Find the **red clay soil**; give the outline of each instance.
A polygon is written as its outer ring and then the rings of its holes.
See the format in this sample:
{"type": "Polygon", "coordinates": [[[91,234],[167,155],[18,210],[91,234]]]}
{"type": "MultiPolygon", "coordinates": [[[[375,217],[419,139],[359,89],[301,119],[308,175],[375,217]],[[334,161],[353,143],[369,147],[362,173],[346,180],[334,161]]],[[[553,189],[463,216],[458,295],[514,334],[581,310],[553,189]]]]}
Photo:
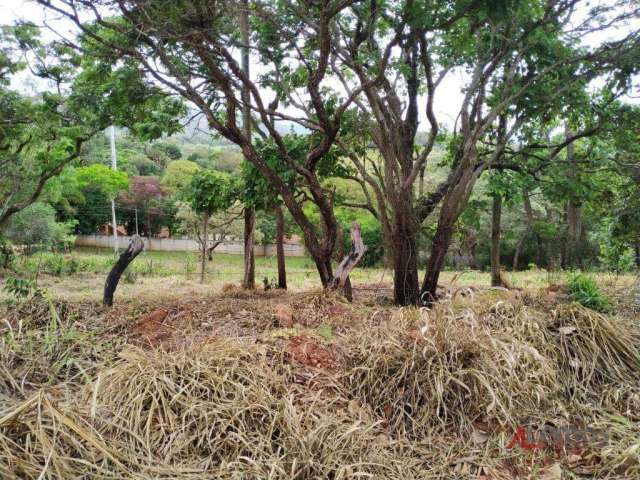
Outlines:
{"type": "Polygon", "coordinates": [[[138,343],[144,346],[148,346],[154,348],[164,346],[171,340],[174,329],[165,321],[169,313],[166,309],[158,308],[147,314],[141,316],[131,331],[133,337],[134,343],[138,343]]]}
{"type": "Polygon", "coordinates": [[[307,366],[328,370],[335,370],[338,366],[338,362],[332,352],[328,349],[318,344],[311,338],[305,335],[298,335],[290,339],[285,351],[286,356],[290,361],[307,366]]]}

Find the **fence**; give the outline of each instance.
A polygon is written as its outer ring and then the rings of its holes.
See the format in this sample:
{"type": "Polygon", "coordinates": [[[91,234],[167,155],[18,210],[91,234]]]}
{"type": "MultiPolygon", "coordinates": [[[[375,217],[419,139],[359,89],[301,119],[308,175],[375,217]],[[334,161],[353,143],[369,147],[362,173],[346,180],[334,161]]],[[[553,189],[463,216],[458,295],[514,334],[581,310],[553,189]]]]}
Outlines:
{"type": "MultiPolygon", "coordinates": [[[[199,251],[199,244],[194,240],[190,239],[168,238],[144,238],[145,250],[150,251],[199,251]]],[[[113,248],[114,242],[113,236],[98,235],[77,235],[75,245],[80,246],[105,247],[113,248]]],[[[244,251],[242,242],[234,241],[222,242],[215,250],[216,253],[223,253],[237,255],[242,255],[244,251]]],[[[267,244],[265,245],[254,245],[254,252],[256,256],[272,256],[276,254],[276,244],[267,244]]],[[[298,244],[284,244],[284,251],[286,256],[300,257],[305,256],[305,250],[303,246],[298,244]]],[[[131,236],[118,236],[118,243],[121,248],[126,247],[129,243],[131,236]]]]}

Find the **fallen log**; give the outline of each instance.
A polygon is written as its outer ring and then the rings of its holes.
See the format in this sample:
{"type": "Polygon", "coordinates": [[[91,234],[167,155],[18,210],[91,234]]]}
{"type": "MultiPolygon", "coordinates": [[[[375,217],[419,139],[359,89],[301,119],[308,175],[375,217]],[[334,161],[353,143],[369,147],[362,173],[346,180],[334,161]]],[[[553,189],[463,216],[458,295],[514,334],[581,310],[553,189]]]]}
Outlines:
{"type": "Polygon", "coordinates": [[[103,297],[103,304],[107,306],[112,306],[113,302],[113,296],[119,282],[121,276],[128,266],[144,249],[144,242],[140,236],[134,235],[131,240],[128,247],[120,256],[106,278],[103,297]]]}

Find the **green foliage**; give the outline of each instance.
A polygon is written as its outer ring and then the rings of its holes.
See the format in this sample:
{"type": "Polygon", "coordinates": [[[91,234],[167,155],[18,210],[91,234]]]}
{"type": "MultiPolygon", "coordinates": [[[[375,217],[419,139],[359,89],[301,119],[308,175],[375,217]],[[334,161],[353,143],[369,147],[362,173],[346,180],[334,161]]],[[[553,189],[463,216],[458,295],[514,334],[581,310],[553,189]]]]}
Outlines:
{"type": "Polygon", "coordinates": [[[15,258],[11,241],[7,238],[4,235],[0,234],[0,267],[6,269],[11,267],[15,258]]]}
{"type": "Polygon", "coordinates": [[[367,211],[342,208],[336,209],[336,216],[341,226],[343,234],[342,242],[345,252],[349,251],[351,247],[350,227],[353,221],[357,222],[361,228],[361,235],[364,243],[367,247],[367,251],[360,261],[358,265],[362,267],[370,267],[377,266],[382,260],[384,256],[384,247],[381,227],[378,221],[367,211]]]}
{"type": "Polygon", "coordinates": [[[384,249],[382,233],[380,225],[375,219],[367,218],[361,222],[361,232],[363,241],[367,247],[367,251],[360,262],[360,266],[367,267],[371,267],[379,265],[384,256],[384,249]]]}
{"type": "Polygon", "coordinates": [[[234,202],[238,193],[238,189],[237,182],[229,174],[217,171],[206,170],[197,172],[193,177],[185,193],[188,201],[192,209],[199,214],[206,214],[211,215],[219,211],[229,208],[234,202]]]}
{"type": "Polygon", "coordinates": [[[23,279],[15,277],[8,277],[3,288],[4,291],[18,299],[23,299],[39,293],[40,291],[35,281],[30,279],[23,279]]]}
{"type": "MultiPolygon", "coordinates": [[[[110,125],[124,126],[140,138],[155,139],[166,133],[173,133],[181,128],[179,120],[185,113],[184,104],[145,79],[139,68],[130,62],[122,62],[116,67],[104,64],[92,54],[80,55],[73,49],[61,43],[48,44],[40,41],[38,28],[31,24],[24,24],[16,27],[3,29],[2,39],[6,46],[0,50],[1,67],[0,98],[0,118],[9,119],[2,124],[0,157],[3,173],[0,179],[0,224],[4,224],[17,212],[39,199],[44,192],[52,192],[49,184],[80,156],[82,145],[110,125]],[[33,74],[49,82],[52,88],[36,96],[28,96],[7,87],[10,76],[25,68],[25,63],[17,60],[28,58],[33,74]]],[[[93,181],[105,186],[110,196],[123,186],[123,177],[111,179],[99,167],[89,166],[87,172],[78,172],[86,183],[93,181]]]]}
{"type": "Polygon", "coordinates": [[[75,257],[68,255],[64,255],[53,253],[44,255],[39,266],[40,271],[56,276],[67,276],[75,274],[83,268],[81,264],[75,257]]]}
{"type": "Polygon", "coordinates": [[[267,244],[274,243],[276,235],[276,222],[272,215],[261,215],[256,215],[256,230],[262,234],[262,243],[267,244]]]}
{"type": "Polygon", "coordinates": [[[82,190],[83,201],[74,206],[72,216],[77,220],[76,229],[76,233],[85,235],[95,234],[98,228],[102,225],[110,222],[111,218],[110,198],[96,185],[91,185],[82,190]]]}
{"type": "Polygon", "coordinates": [[[166,168],[162,177],[161,182],[162,187],[170,194],[174,194],[183,189],[190,184],[193,177],[200,169],[197,163],[187,160],[176,160],[169,163],[166,168]]]}
{"type": "Polygon", "coordinates": [[[177,160],[182,158],[182,152],[179,146],[175,145],[176,144],[170,143],[160,142],[153,145],[153,148],[160,151],[166,155],[169,159],[173,160],[177,160]]]}
{"type": "Polygon", "coordinates": [[[55,217],[56,213],[52,206],[43,203],[37,202],[24,209],[12,217],[6,231],[7,237],[17,244],[25,244],[29,250],[37,244],[47,247],[61,248],[74,243],[75,237],[71,234],[76,222],[57,222],[55,217]]]}
{"type": "Polygon", "coordinates": [[[567,285],[569,294],[572,300],[584,306],[596,311],[605,313],[611,311],[612,307],[610,300],[604,295],[593,278],[581,273],[574,273],[569,276],[567,285]]]}
{"type": "MultiPolygon", "coordinates": [[[[244,203],[253,206],[258,209],[267,209],[279,201],[276,189],[270,183],[253,164],[245,162],[242,167],[242,175],[244,182],[244,203]]],[[[305,181],[282,156],[279,148],[273,139],[257,141],[256,149],[267,165],[283,182],[292,192],[301,191],[304,187],[305,181]]],[[[303,135],[291,133],[283,136],[282,139],[289,157],[295,163],[301,165],[303,164],[309,151],[318,141],[314,135],[303,135]]],[[[348,169],[343,163],[337,149],[332,149],[319,160],[317,170],[318,178],[325,179],[334,176],[339,176],[346,173],[348,169]]]]}
{"type": "Polygon", "coordinates": [[[84,188],[92,186],[97,188],[110,198],[114,198],[119,192],[127,190],[129,186],[128,176],[125,172],[119,171],[115,171],[103,164],[93,164],[88,166],[77,168],[75,174],[79,185],[84,188]]]}
{"type": "Polygon", "coordinates": [[[600,242],[599,247],[600,253],[598,257],[602,268],[607,271],[613,271],[619,273],[632,272],[635,267],[635,252],[630,246],[614,238],[606,238],[600,242]]]}
{"type": "Polygon", "coordinates": [[[223,148],[218,148],[212,152],[206,159],[203,159],[198,162],[203,168],[210,168],[229,173],[237,172],[240,169],[243,162],[243,157],[241,152],[237,149],[223,148]]]}

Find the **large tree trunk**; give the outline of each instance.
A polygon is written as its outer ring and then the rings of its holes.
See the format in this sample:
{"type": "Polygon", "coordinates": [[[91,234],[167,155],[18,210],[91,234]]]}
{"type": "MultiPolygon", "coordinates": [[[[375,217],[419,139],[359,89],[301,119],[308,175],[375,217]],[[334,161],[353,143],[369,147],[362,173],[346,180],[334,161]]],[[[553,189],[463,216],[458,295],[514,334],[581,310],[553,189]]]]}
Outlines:
{"type": "Polygon", "coordinates": [[[635,253],[635,260],[636,268],[640,270],[640,240],[636,240],[634,245],[635,253]]]}
{"type": "MultiPolygon", "coordinates": [[[[567,242],[563,244],[564,256],[564,267],[583,267],[582,250],[582,206],[579,198],[576,198],[573,194],[569,196],[566,207],[567,242]]],[[[574,143],[570,143],[566,148],[567,156],[567,161],[569,168],[568,174],[571,182],[575,182],[578,170],[577,160],[575,154],[575,147],[574,143]]],[[[565,128],[565,134],[568,139],[573,134],[567,125],[565,128]]]]}
{"type": "Polygon", "coordinates": [[[243,288],[248,289],[255,289],[255,264],[254,243],[255,221],[255,211],[251,208],[245,208],[244,215],[244,269],[243,288]]]}
{"type": "Polygon", "coordinates": [[[438,298],[436,293],[440,274],[443,267],[448,250],[452,240],[456,222],[468,201],[476,181],[483,169],[479,166],[473,167],[476,163],[477,157],[471,156],[461,161],[457,172],[457,182],[453,182],[453,186],[446,194],[442,202],[436,233],[433,240],[429,259],[421,291],[421,301],[425,304],[430,304],[438,298]]]}
{"type": "MultiPolygon", "coordinates": [[[[255,267],[254,244],[255,218],[255,212],[253,208],[245,208],[244,217],[244,265],[243,288],[248,289],[255,289],[255,267]]],[[[248,78],[250,75],[250,66],[249,49],[250,37],[248,11],[248,0],[242,0],[239,21],[243,46],[241,52],[242,70],[248,78]]],[[[243,103],[242,114],[243,130],[246,137],[251,140],[251,119],[250,92],[249,88],[246,84],[242,90],[241,95],[243,103]]]]}
{"type": "Polygon", "coordinates": [[[317,252],[313,252],[310,250],[309,252],[315,264],[320,278],[321,284],[323,288],[329,288],[333,280],[333,271],[330,257],[327,257],[321,253],[317,252]]]}
{"type": "Polygon", "coordinates": [[[436,300],[437,297],[436,292],[440,273],[444,265],[445,260],[453,235],[455,220],[448,220],[445,222],[439,222],[432,244],[429,260],[422,287],[421,296],[423,303],[429,304],[436,300]]]}
{"type": "Polygon", "coordinates": [[[491,249],[491,286],[502,286],[500,258],[500,245],[501,223],[502,201],[502,196],[498,195],[493,196],[492,215],[492,226],[491,249]]]}
{"type": "Polygon", "coordinates": [[[127,249],[122,253],[106,278],[103,296],[103,304],[107,306],[112,306],[113,302],[113,297],[121,276],[128,266],[144,249],[144,241],[138,235],[134,235],[131,240],[127,249]]]}
{"type": "Polygon", "coordinates": [[[283,211],[281,206],[277,205],[274,209],[276,218],[276,249],[277,259],[278,281],[278,288],[283,289],[287,289],[286,270],[284,247],[284,238],[285,228],[283,211]]]}
{"type": "Polygon", "coordinates": [[[393,198],[392,206],[393,210],[393,220],[391,232],[390,246],[394,272],[394,302],[398,305],[417,305],[419,296],[419,286],[417,266],[418,260],[418,254],[416,236],[419,228],[414,207],[413,191],[408,189],[398,193],[397,197],[393,198]]]}
{"type": "Polygon", "coordinates": [[[583,244],[582,206],[573,200],[569,200],[567,207],[567,230],[568,238],[565,261],[566,266],[574,268],[575,267],[583,268],[582,248],[583,244]]]}
{"type": "Polygon", "coordinates": [[[417,267],[418,255],[416,241],[416,234],[413,228],[404,225],[396,225],[396,229],[393,240],[394,296],[394,300],[395,304],[403,306],[408,305],[417,305],[419,294],[418,274],[417,267]]]}

